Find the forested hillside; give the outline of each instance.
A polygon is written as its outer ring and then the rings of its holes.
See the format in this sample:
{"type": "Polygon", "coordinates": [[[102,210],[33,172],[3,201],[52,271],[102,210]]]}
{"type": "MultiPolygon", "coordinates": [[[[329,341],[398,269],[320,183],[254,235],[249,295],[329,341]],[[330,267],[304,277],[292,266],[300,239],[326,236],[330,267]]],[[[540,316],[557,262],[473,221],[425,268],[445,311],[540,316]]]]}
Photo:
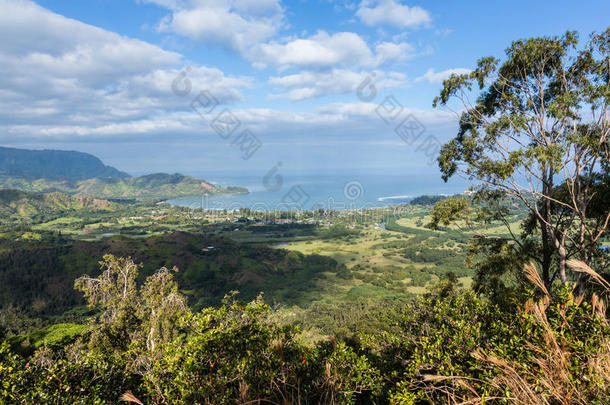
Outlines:
{"type": "Polygon", "coordinates": [[[265,247],[237,243],[226,238],[176,233],[144,239],[121,237],[108,238],[98,242],[75,241],[71,242],[57,236],[46,240],[23,239],[19,241],[0,240],[0,306],[5,307],[11,306],[30,317],[42,317],[57,316],[83,302],[79,294],[72,289],[74,279],[85,273],[96,275],[99,271],[99,260],[107,253],[131,258],[138,263],[144,263],[140,281],[160,267],[178,267],[180,271],[175,275],[181,289],[189,299],[189,305],[194,308],[218,304],[226,293],[238,289],[242,298],[250,300],[262,292],[270,300],[290,305],[298,303],[303,304],[317,290],[316,286],[324,272],[336,273],[342,269],[334,260],[324,256],[308,255],[265,247]]]}
{"type": "Polygon", "coordinates": [[[43,151],[7,148],[0,147],[0,189],[13,189],[33,193],[51,193],[58,192],[99,199],[112,199],[127,200],[131,199],[150,200],[159,200],[190,196],[200,196],[204,194],[231,194],[248,193],[247,189],[238,186],[218,187],[193,177],[180,174],[155,173],[138,177],[131,177],[127,174],[104,164],[96,157],[87,153],[52,150],[43,151]]]}
{"type": "Polygon", "coordinates": [[[114,168],[103,164],[97,157],[86,153],[70,151],[48,150],[30,150],[0,147],[0,176],[21,177],[27,179],[34,179],[45,178],[55,180],[65,180],[74,181],[95,178],[116,178],[129,177],[129,175],[114,168]]]}
{"type": "Polygon", "coordinates": [[[80,196],[103,199],[138,199],[159,200],[189,196],[200,196],[204,194],[247,193],[247,189],[240,187],[216,187],[196,178],[179,174],[169,174],[159,173],[139,177],[109,178],[95,178],[77,181],[73,181],[42,179],[31,180],[17,177],[0,177],[0,188],[15,189],[29,192],[42,193],[60,192],[80,196]]]}
{"type": "Polygon", "coordinates": [[[6,220],[10,218],[30,218],[39,215],[67,214],[71,211],[86,210],[92,210],[90,211],[113,209],[116,205],[106,200],[102,200],[86,197],[78,197],[58,192],[46,194],[34,193],[29,193],[18,190],[6,189],[0,189],[0,213],[2,220],[6,220]]]}
{"type": "MultiPolygon", "coordinates": [[[[115,211],[94,211],[100,203],[61,195],[35,196],[13,191],[1,193],[3,213],[29,216],[26,222],[0,227],[0,404],[233,404],[546,405],[607,405],[610,397],[610,27],[580,43],[575,33],[513,41],[502,59],[482,57],[472,69],[461,69],[446,78],[433,106],[459,107],[460,117],[455,135],[441,147],[438,163],[444,181],[460,175],[472,181],[472,190],[452,197],[421,196],[416,204],[340,210],[320,208],[308,211],[211,210],[175,207],[152,200],[123,202],[115,211]],[[86,212],[51,220],[32,217],[39,209],[78,209],[79,203],[86,212]]],[[[149,193],[183,192],[199,180],[177,175],[155,175],[139,178],[85,180],[69,185],[72,189],[121,197],[153,197],[149,193]]]]}

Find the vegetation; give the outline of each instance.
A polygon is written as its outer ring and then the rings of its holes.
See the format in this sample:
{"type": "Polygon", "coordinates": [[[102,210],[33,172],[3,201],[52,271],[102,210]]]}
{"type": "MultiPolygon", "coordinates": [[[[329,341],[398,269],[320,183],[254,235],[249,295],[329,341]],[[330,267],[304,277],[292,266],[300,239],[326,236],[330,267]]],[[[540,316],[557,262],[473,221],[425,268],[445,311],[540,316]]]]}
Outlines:
{"type": "Polygon", "coordinates": [[[76,181],[94,178],[120,178],[129,177],[129,175],[114,168],[103,164],[97,157],[81,152],[49,150],[29,150],[0,147],[0,175],[28,179],[37,179],[44,178],[56,180],[76,181]]]}
{"type": "Polygon", "coordinates": [[[76,213],[80,211],[84,211],[91,212],[116,209],[118,205],[105,200],[100,200],[87,197],[76,197],[61,193],[38,194],[34,193],[28,193],[17,190],[5,189],[0,189],[0,213],[1,217],[0,221],[5,224],[13,222],[18,222],[25,218],[33,218],[43,214],[52,217],[61,217],[66,216],[70,213],[76,213]]]}
{"type": "MultiPolygon", "coordinates": [[[[9,403],[51,402],[56,403],[115,403],[120,399],[141,403],[247,403],[251,402],[318,403],[383,403],[404,404],[449,402],[492,403],[508,402],[585,404],[606,402],[610,397],[608,368],[610,331],[605,316],[605,306],[596,294],[589,303],[566,288],[553,293],[548,292],[534,267],[526,267],[526,275],[538,289],[522,306],[509,311],[467,292],[455,291],[449,277],[435,292],[385,315],[385,331],[362,329],[359,341],[340,342],[333,338],[325,338],[309,344],[300,341],[298,327],[274,322],[274,312],[259,298],[246,304],[228,295],[219,308],[205,308],[195,314],[189,311],[173,280],[173,271],[163,268],[137,286],[139,266],[130,260],[107,255],[102,263],[103,274],[96,278],[85,276],[76,281],[75,286],[84,292],[90,306],[98,311],[86,327],[59,346],[52,339],[41,346],[29,360],[15,353],[7,342],[0,349],[0,395],[9,403]]],[[[586,272],[607,289],[610,285],[582,262],[569,262],[575,271],[586,272]]]]}
{"type": "MultiPolygon", "coordinates": [[[[446,105],[452,97],[464,98],[478,86],[475,105],[465,105],[458,135],[443,148],[439,161],[445,179],[461,171],[477,182],[472,192],[447,198],[424,196],[407,205],[363,210],[278,212],[195,210],[151,202],[152,193],[185,190],[200,181],[178,175],[153,175],[142,178],[98,179],[55,184],[134,200],[109,202],[61,194],[30,194],[9,189],[0,194],[0,403],[105,404],[264,404],[516,404],[577,405],[610,403],[610,326],[607,307],[610,290],[608,154],[608,103],[610,96],[610,28],[579,49],[575,34],[517,41],[508,49],[505,62],[485,57],[471,74],[450,76],[437,101],[446,105]]],[[[42,187],[48,180],[27,181],[42,187]]]]}
{"type": "MultiPolygon", "coordinates": [[[[9,307],[33,318],[47,319],[58,316],[83,303],[78,294],[70,291],[75,278],[85,273],[97,273],[97,262],[106,252],[130,256],[139,263],[146,263],[141,272],[143,277],[152,275],[156,268],[177,266],[182,270],[175,275],[180,287],[194,308],[217,304],[228,291],[240,289],[244,298],[253,299],[262,291],[270,302],[281,302],[287,305],[299,304],[304,305],[318,291],[325,273],[335,274],[343,269],[335,260],[324,256],[308,255],[265,247],[237,243],[221,237],[206,237],[181,233],[176,233],[146,239],[115,237],[96,242],[81,241],[69,243],[60,240],[5,242],[0,267],[0,302],[4,308],[9,307]],[[288,277],[293,283],[284,283],[288,277]]],[[[62,316],[67,320],[74,320],[76,314],[69,312],[62,316]]]]}
{"type": "MultiPolygon", "coordinates": [[[[482,58],[471,73],[452,76],[444,82],[442,93],[433,104],[447,104],[451,98],[457,98],[465,109],[460,118],[460,128],[456,138],[442,147],[439,163],[445,181],[459,171],[478,181],[478,198],[488,204],[486,215],[502,220],[505,211],[496,204],[500,196],[509,195],[519,199],[530,212],[529,226],[523,237],[514,237],[509,240],[517,244],[518,256],[528,256],[541,266],[542,278],[548,290],[557,277],[563,284],[572,278],[567,272],[566,261],[573,256],[590,265],[598,261],[597,245],[608,227],[610,214],[607,209],[610,123],[608,113],[610,101],[610,28],[604,32],[592,35],[591,40],[579,49],[576,33],[568,32],[562,37],[546,37],[515,41],[506,51],[507,59],[501,62],[493,57],[482,58]],[[474,87],[479,89],[474,105],[468,101],[474,87]]],[[[445,211],[445,222],[458,215],[459,207],[445,211]]],[[[576,275],[581,289],[586,277],[576,275]]]]}
{"type": "Polygon", "coordinates": [[[410,201],[409,204],[414,205],[433,205],[438,202],[448,197],[444,196],[438,195],[423,195],[415,198],[410,201]]]}
{"type": "Polygon", "coordinates": [[[125,200],[135,199],[152,200],[161,200],[189,196],[195,196],[232,193],[230,194],[248,193],[247,189],[240,187],[229,187],[225,188],[212,186],[196,178],[179,174],[169,174],[159,173],[134,178],[130,177],[118,178],[95,178],[77,181],[41,179],[31,180],[18,177],[0,177],[0,187],[5,188],[22,190],[28,192],[48,193],[57,191],[78,196],[104,199],[125,200]]]}

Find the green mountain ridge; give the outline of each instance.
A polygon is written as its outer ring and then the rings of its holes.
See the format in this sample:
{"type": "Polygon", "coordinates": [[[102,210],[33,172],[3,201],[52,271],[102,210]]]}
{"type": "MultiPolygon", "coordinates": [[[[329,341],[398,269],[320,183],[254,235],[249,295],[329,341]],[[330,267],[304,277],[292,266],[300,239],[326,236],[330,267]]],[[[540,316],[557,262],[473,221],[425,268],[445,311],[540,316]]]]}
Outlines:
{"type": "Polygon", "coordinates": [[[29,150],[0,147],[0,188],[17,190],[33,193],[52,193],[56,192],[101,199],[118,199],[163,200],[181,197],[218,194],[239,194],[248,193],[247,189],[240,187],[217,187],[205,181],[189,176],[178,174],[157,173],[133,178],[128,174],[106,165],[98,158],[87,153],[55,150],[29,150]]]}
{"type": "Polygon", "coordinates": [[[46,179],[38,179],[32,180],[16,177],[0,177],[0,188],[13,189],[34,193],[46,193],[59,192],[82,197],[88,197],[102,199],[134,199],[161,200],[188,196],[222,194],[239,194],[248,193],[247,189],[240,187],[216,187],[202,180],[189,176],[178,174],[159,173],[138,177],[116,178],[97,178],[78,181],[61,181],[46,179]]]}
{"type": "Polygon", "coordinates": [[[109,201],[82,196],[74,196],[59,192],[45,193],[32,193],[11,189],[0,189],[0,214],[2,218],[17,217],[28,217],[40,214],[58,213],[75,210],[90,210],[94,211],[112,209],[116,207],[116,204],[109,201]]]}
{"type": "Polygon", "coordinates": [[[93,178],[123,178],[130,177],[127,173],[120,171],[113,167],[105,165],[99,158],[87,153],[72,151],[50,150],[31,150],[0,147],[0,175],[23,178],[28,180],[43,178],[58,180],[78,181],[93,178]]]}

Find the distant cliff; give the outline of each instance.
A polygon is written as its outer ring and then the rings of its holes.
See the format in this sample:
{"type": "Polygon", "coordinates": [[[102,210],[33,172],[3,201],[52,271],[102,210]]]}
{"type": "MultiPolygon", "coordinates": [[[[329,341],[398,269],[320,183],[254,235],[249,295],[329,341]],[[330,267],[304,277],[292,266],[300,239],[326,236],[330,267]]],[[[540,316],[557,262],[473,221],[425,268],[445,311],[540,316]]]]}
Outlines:
{"type": "Polygon", "coordinates": [[[106,165],[98,158],[86,153],[70,151],[48,150],[29,150],[0,147],[0,176],[19,177],[27,179],[35,179],[44,178],[52,180],[79,181],[94,178],[122,178],[129,177],[128,174],[106,165]]]}
{"type": "Polygon", "coordinates": [[[78,182],[74,189],[66,189],[61,191],[69,192],[77,195],[90,196],[98,198],[125,199],[154,199],[158,200],[185,197],[218,194],[237,194],[248,193],[247,189],[240,187],[230,187],[226,188],[216,187],[206,182],[196,178],[179,174],[156,173],[135,178],[113,179],[91,179],[78,182]]]}
{"type": "Polygon", "coordinates": [[[20,190],[32,193],[46,193],[59,192],[79,196],[103,199],[117,199],[160,200],[184,197],[219,194],[237,194],[248,193],[247,189],[240,187],[216,187],[206,182],[196,178],[179,174],[172,174],[158,173],[134,178],[130,177],[124,178],[97,178],[78,181],[67,181],[44,179],[29,180],[19,177],[0,176],[0,188],[20,190]]]}
{"type": "Polygon", "coordinates": [[[10,189],[33,193],[48,193],[59,192],[84,197],[104,199],[116,199],[161,200],[181,197],[220,194],[235,194],[248,193],[247,189],[240,187],[218,187],[197,178],[180,174],[157,173],[134,178],[112,167],[104,165],[101,160],[87,153],[51,150],[37,151],[0,147],[0,189],[10,189]]]}

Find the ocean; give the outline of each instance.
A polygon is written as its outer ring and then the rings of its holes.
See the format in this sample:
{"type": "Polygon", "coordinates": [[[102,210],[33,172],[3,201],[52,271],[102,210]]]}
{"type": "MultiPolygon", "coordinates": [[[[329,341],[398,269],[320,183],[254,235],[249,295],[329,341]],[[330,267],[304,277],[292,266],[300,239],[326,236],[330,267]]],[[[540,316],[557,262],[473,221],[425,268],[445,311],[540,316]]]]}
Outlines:
{"type": "Polygon", "coordinates": [[[195,173],[190,174],[219,186],[245,186],[251,193],[240,195],[223,195],[207,197],[198,196],[168,200],[172,205],[211,210],[236,210],[242,208],[248,208],[261,211],[302,209],[306,210],[319,209],[359,209],[407,203],[419,195],[450,195],[464,192],[470,186],[467,182],[459,179],[444,183],[440,176],[420,173],[368,172],[342,171],[344,172],[304,173],[276,176],[277,172],[264,175],[221,174],[203,175],[195,173]]]}

